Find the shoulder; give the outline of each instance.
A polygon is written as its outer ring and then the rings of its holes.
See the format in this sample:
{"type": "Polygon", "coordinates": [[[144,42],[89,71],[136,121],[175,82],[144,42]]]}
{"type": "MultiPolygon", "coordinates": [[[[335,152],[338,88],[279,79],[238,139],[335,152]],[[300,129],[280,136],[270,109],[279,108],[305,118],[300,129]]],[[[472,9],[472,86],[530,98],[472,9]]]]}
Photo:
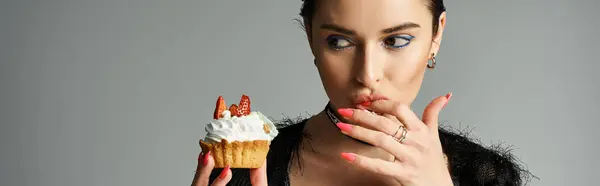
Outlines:
{"type": "Polygon", "coordinates": [[[502,186],[513,186],[522,185],[527,172],[521,167],[509,149],[498,145],[486,147],[474,140],[469,138],[466,133],[452,132],[441,128],[439,133],[444,153],[446,153],[450,162],[450,171],[453,179],[456,185],[479,185],[502,186]]]}

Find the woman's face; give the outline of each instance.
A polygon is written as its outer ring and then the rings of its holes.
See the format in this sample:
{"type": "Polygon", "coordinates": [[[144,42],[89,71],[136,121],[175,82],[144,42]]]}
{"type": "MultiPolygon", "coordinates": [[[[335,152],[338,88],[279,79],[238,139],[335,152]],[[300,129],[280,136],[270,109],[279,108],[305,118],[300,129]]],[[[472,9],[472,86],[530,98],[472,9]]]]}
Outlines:
{"type": "Polygon", "coordinates": [[[309,27],[309,40],[325,90],[333,105],[338,108],[347,107],[354,107],[362,102],[383,97],[409,105],[413,102],[420,88],[427,65],[428,59],[438,50],[445,21],[445,13],[441,17],[438,32],[434,37],[432,27],[432,15],[426,5],[427,1],[423,0],[319,0],[317,4],[316,13],[309,27]]]}

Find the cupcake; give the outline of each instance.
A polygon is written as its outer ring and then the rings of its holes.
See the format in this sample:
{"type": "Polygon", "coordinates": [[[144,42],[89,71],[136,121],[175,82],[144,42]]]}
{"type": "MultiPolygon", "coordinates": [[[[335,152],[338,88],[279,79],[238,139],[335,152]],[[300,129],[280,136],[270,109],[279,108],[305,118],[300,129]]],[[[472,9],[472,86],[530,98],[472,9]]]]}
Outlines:
{"type": "Polygon", "coordinates": [[[215,161],[215,168],[224,168],[227,164],[232,168],[260,168],[264,162],[269,151],[269,147],[271,142],[278,133],[274,123],[258,111],[251,111],[250,102],[250,97],[243,95],[238,105],[232,104],[228,109],[222,96],[218,97],[214,114],[213,119],[205,128],[206,133],[206,137],[199,142],[203,153],[210,151],[215,161]]]}

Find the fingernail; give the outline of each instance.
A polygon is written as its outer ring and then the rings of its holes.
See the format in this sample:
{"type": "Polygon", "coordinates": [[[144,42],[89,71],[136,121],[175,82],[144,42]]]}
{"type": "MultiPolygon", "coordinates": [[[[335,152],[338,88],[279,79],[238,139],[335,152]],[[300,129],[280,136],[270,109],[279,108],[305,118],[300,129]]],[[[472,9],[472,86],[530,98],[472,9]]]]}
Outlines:
{"type": "Polygon", "coordinates": [[[351,162],[353,162],[356,158],[354,154],[350,153],[341,153],[342,158],[343,158],[348,161],[351,162]]]}
{"type": "Polygon", "coordinates": [[[446,96],[447,100],[450,100],[452,96],[452,92],[448,93],[446,96]]]}
{"type": "Polygon", "coordinates": [[[211,153],[211,151],[208,151],[204,156],[203,165],[207,165],[208,163],[209,157],[211,153]]]}
{"type": "Polygon", "coordinates": [[[343,116],[346,117],[352,117],[353,113],[353,110],[351,109],[338,109],[338,113],[343,116]]]}
{"type": "Polygon", "coordinates": [[[337,122],[339,123],[336,123],[337,127],[341,129],[340,130],[343,132],[341,133],[347,134],[347,132],[348,132],[352,129],[352,125],[341,122],[337,122]]]}
{"type": "Polygon", "coordinates": [[[372,102],[368,101],[364,101],[366,102],[362,102],[360,105],[367,107],[369,107],[370,106],[372,102]]]}
{"type": "Polygon", "coordinates": [[[227,164],[225,168],[223,168],[223,169],[219,176],[219,179],[224,179],[227,175],[227,173],[230,168],[229,164],[228,166],[227,164]]]}
{"type": "Polygon", "coordinates": [[[443,108],[447,105],[450,100],[452,96],[452,92],[451,92],[446,95],[447,100],[442,107],[443,108]]]}

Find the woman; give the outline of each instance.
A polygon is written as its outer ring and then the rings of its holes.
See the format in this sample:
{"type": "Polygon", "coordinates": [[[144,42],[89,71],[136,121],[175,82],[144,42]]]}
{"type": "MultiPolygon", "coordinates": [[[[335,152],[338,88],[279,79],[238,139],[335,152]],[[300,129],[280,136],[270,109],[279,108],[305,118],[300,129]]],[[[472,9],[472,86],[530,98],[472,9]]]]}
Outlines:
{"type": "Polygon", "coordinates": [[[435,56],[439,49],[446,21],[446,14],[443,0],[304,0],[301,13],[311,49],[325,90],[330,100],[323,112],[298,122],[283,122],[279,135],[272,142],[266,163],[259,169],[213,170],[214,162],[210,153],[201,155],[193,185],[326,185],[393,185],[416,186],[483,185],[521,185],[521,171],[508,154],[500,153],[496,150],[485,148],[464,137],[438,128],[438,114],[451,98],[451,93],[433,100],[426,108],[421,119],[409,108],[418,93],[426,70],[435,68],[435,56]]]}

